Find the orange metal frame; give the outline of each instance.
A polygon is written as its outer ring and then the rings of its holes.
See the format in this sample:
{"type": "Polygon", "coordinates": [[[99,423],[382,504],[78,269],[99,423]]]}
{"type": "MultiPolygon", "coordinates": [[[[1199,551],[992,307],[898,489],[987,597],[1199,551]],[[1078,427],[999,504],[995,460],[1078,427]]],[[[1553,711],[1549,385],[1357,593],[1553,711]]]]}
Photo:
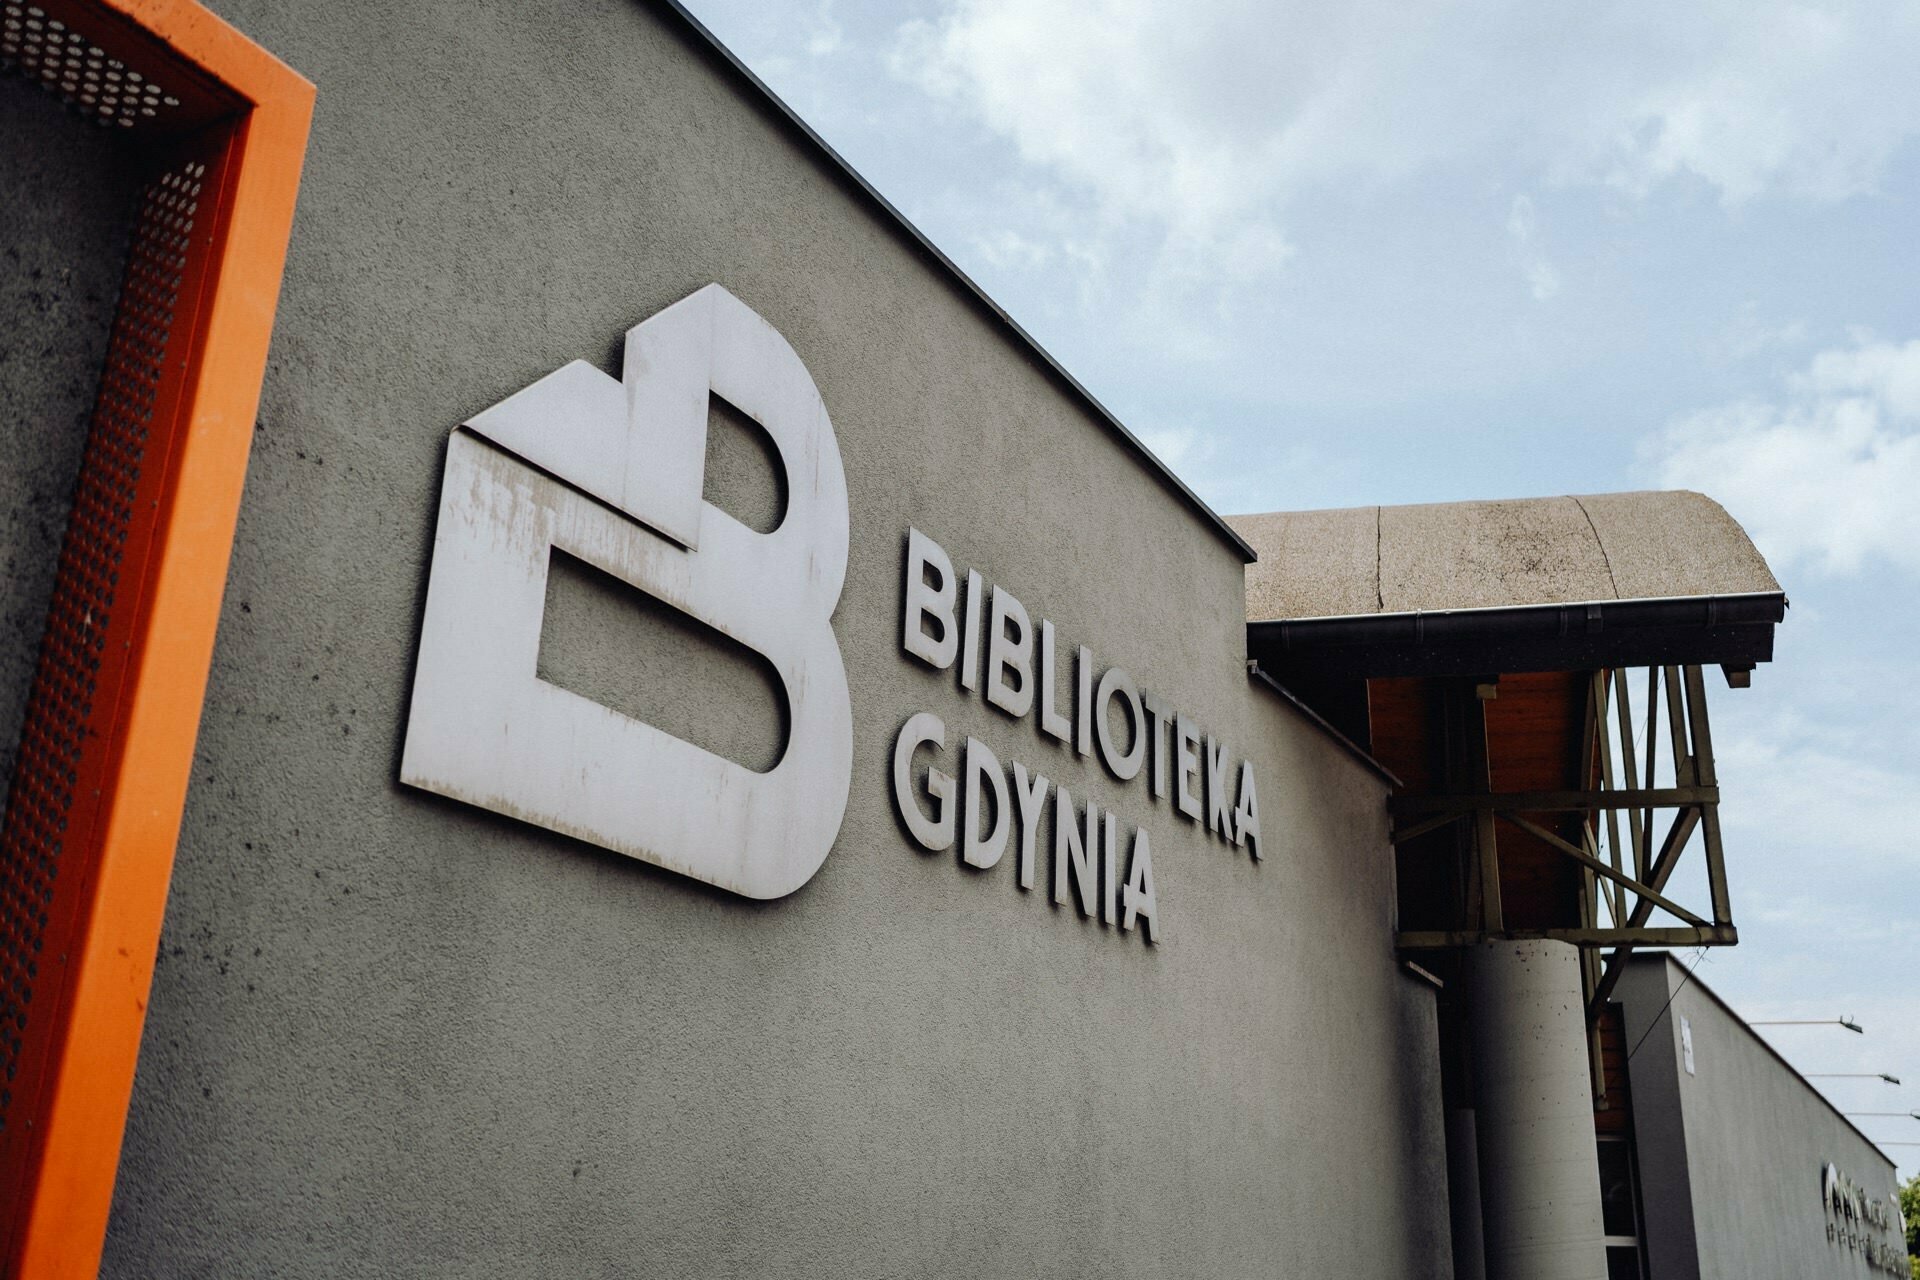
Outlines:
{"type": "MultiPolygon", "coordinates": [[[[204,165],[190,232],[185,235],[162,365],[126,522],[104,642],[88,638],[99,658],[63,785],[57,876],[46,893],[37,937],[10,941],[33,948],[31,1001],[19,1018],[14,1076],[0,1140],[0,1266],[14,1276],[92,1276],[98,1269],[141,1035],[314,98],[313,86],[193,0],[35,0],[38,19],[61,26],[123,66],[172,88],[165,121],[128,127],[125,140],[157,166],[204,165]]],[[[48,668],[56,645],[74,643],[50,621],[6,816],[5,852],[10,863],[27,855],[17,828],[36,819],[15,813],[34,800],[46,814],[46,785],[24,778],[28,737],[60,726],[48,668]]],[[[70,525],[51,618],[61,617],[60,592],[80,590],[83,532],[70,525]]],[[[136,283],[130,273],[116,328],[127,323],[136,283]]],[[[91,439],[84,469],[111,465],[91,439]]]]}

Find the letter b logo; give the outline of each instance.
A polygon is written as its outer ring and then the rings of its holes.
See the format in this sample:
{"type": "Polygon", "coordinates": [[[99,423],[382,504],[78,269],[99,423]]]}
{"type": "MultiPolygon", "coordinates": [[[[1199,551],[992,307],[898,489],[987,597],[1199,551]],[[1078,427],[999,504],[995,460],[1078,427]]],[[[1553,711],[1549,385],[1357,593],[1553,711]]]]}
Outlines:
{"type": "Polygon", "coordinates": [[[572,835],[752,898],[777,898],[800,888],[825,860],[843,819],[851,770],[851,711],[843,663],[829,622],[845,580],[849,522],[845,479],[833,430],[818,390],[793,349],[767,322],[719,285],[709,285],[628,332],[622,382],[576,360],[474,418],[450,437],[401,781],[572,835]],[[786,751],[770,772],[758,773],[536,677],[548,563],[556,546],[722,632],[767,658],[782,682],[791,713],[786,751]],[[718,394],[761,424],[775,445],[787,478],[787,514],[772,533],[757,533],[701,498],[709,394],[718,394]]]}

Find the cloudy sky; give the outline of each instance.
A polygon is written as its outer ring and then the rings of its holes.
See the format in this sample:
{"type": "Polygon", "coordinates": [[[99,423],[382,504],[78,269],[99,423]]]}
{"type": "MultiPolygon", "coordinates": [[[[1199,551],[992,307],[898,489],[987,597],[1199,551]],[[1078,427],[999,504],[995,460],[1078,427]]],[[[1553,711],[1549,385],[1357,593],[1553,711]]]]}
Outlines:
{"type": "MultiPolygon", "coordinates": [[[[1855,1016],[1868,1032],[1784,1027],[1767,1033],[1803,1071],[1888,1071],[1908,1083],[1830,1082],[1843,1110],[1920,1110],[1920,853],[1904,830],[1920,754],[1920,702],[1912,650],[1920,613],[1920,74],[1920,8],[1906,0],[1549,6],[1503,1],[1411,7],[1375,0],[1085,0],[1070,6],[1011,0],[690,0],[694,11],[790,104],[1219,510],[1232,512],[1689,486],[1713,494],[1755,535],[1793,601],[1774,664],[1714,701],[1739,947],[1707,953],[1699,974],[1748,1018],[1855,1016]]],[[[1920,1121],[1860,1120],[1873,1137],[1920,1143],[1920,1121]]],[[[1888,1147],[1907,1175],[1920,1165],[1920,1147],[1888,1147]]]]}

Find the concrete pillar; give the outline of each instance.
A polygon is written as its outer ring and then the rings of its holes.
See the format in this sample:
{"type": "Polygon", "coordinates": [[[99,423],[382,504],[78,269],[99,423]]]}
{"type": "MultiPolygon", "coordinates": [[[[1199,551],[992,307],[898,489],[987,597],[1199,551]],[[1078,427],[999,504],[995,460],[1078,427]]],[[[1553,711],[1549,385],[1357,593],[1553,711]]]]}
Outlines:
{"type": "Polygon", "coordinates": [[[1453,1280],[1486,1280],[1484,1235],[1475,1111],[1469,1107],[1449,1107],[1445,1115],[1450,1218],[1453,1261],[1453,1280]]]}
{"type": "Polygon", "coordinates": [[[1481,1194],[1488,1280],[1607,1280],[1581,973],[1576,948],[1556,941],[1484,943],[1468,955],[1481,1194]]]}

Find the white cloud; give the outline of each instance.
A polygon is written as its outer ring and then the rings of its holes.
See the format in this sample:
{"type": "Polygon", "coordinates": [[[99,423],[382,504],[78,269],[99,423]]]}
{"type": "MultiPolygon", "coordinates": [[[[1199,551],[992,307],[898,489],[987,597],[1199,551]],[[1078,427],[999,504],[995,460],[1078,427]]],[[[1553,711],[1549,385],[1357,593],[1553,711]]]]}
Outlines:
{"type": "Polygon", "coordinates": [[[827,57],[839,52],[844,47],[844,31],[833,15],[831,0],[822,0],[812,27],[806,38],[805,47],[807,54],[816,58],[827,57]]]}
{"type": "Polygon", "coordinates": [[[1211,434],[1192,427],[1175,427],[1159,429],[1142,429],[1136,432],[1140,440],[1149,450],[1169,467],[1178,472],[1184,467],[1192,467],[1212,460],[1218,448],[1218,439],[1211,434]]]}
{"type": "MultiPolygon", "coordinates": [[[[1909,778],[1897,760],[1892,768],[1856,726],[1814,708],[1812,715],[1797,713],[1789,703],[1779,714],[1767,718],[1748,732],[1718,741],[1717,763],[1726,797],[1725,815],[1729,831],[1750,846],[1762,844],[1794,852],[1810,878],[1833,877],[1838,867],[1869,868],[1904,878],[1920,871],[1920,855],[1908,833],[1909,778]]],[[[1836,909],[1835,901],[1803,898],[1789,905],[1800,910],[1836,909]]]]}
{"type": "Polygon", "coordinates": [[[1277,221],[1287,197],[1310,186],[1365,190],[1463,161],[1516,161],[1537,178],[1645,194],[1678,177],[1702,180],[1730,204],[1773,192],[1834,200],[1872,189],[1891,154],[1920,128],[1920,8],[1902,0],[1819,6],[1799,0],[1583,6],[1453,0],[1413,9],[1387,0],[1187,0],[1091,0],[1075,5],[1032,4],[1027,0],[951,0],[942,17],[905,26],[892,57],[896,72],[966,107],[1032,162],[1090,190],[1108,216],[1152,218],[1175,240],[1216,242],[1237,224],[1277,221]]]}
{"type": "Polygon", "coordinates": [[[1762,317],[1757,303],[1749,300],[1734,319],[1703,345],[1705,354],[1721,362],[1740,362],[1771,351],[1801,346],[1809,340],[1808,326],[1804,321],[1770,322],[1762,317]]]}
{"type": "Polygon", "coordinates": [[[1540,247],[1537,211],[1531,198],[1523,194],[1513,200],[1507,221],[1507,231],[1528,284],[1531,295],[1537,301],[1548,301],[1560,291],[1560,276],[1540,247]]]}
{"type": "Polygon", "coordinates": [[[1816,356],[1808,372],[1794,380],[1794,385],[1802,391],[1820,395],[1866,394],[1885,407],[1890,416],[1909,422],[1920,421],[1920,339],[1901,345],[1874,342],[1863,334],[1854,347],[1823,352],[1816,356]]]}
{"type": "Polygon", "coordinates": [[[1775,567],[1800,563],[1831,574],[1851,574],[1876,561],[1920,573],[1920,374],[1920,340],[1902,344],[1859,340],[1851,347],[1822,352],[1771,401],[1744,400],[1684,417],[1642,448],[1662,485],[1699,489],[1715,496],[1740,520],[1775,567]]]}
{"type": "Polygon", "coordinates": [[[979,257],[994,267],[1029,270],[1045,266],[1054,255],[1049,246],[1011,229],[1002,229],[994,233],[974,236],[972,240],[973,246],[979,257]]]}

